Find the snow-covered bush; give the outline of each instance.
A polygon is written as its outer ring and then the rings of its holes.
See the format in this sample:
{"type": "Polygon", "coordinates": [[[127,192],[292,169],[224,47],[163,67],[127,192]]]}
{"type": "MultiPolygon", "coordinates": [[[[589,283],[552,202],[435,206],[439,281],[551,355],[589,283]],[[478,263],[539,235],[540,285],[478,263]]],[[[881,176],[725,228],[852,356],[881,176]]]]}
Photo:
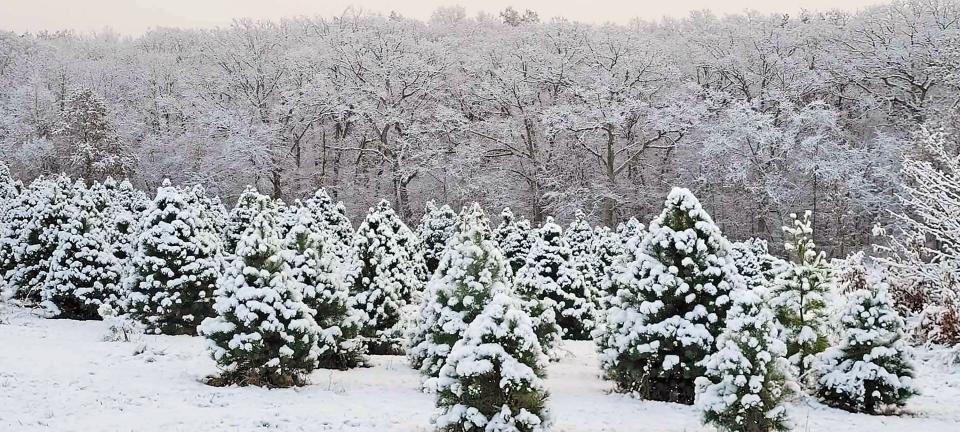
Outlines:
{"type": "Polygon", "coordinates": [[[317,324],[310,309],[303,301],[302,286],[294,276],[290,263],[295,262],[294,253],[284,248],[279,208],[270,198],[248,190],[245,194],[245,207],[251,216],[250,223],[237,240],[235,254],[230,257],[217,284],[215,309],[217,316],[204,319],[199,329],[200,334],[206,337],[211,354],[222,370],[221,376],[211,379],[212,384],[227,385],[231,384],[285,387],[304,384],[307,374],[316,368],[319,350],[332,348],[327,339],[318,346],[318,338],[325,332],[317,324]]]}
{"type": "Polygon", "coordinates": [[[143,322],[149,332],[168,334],[195,334],[197,325],[205,318],[212,315],[213,292],[220,272],[220,242],[209,221],[202,217],[202,209],[190,204],[186,193],[165,181],[139,222],[137,244],[129,263],[124,284],[129,296],[129,311],[132,317],[143,322]]]}
{"type": "Polygon", "coordinates": [[[120,286],[121,282],[122,263],[115,253],[116,245],[110,243],[107,236],[111,228],[93,199],[96,192],[92,189],[87,191],[80,191],[72,197],[65,210],[72,217],[62,221],[58,229],[58,245],[51,257],[41,296],[45,308],[51,317],[87,320],[102,318],[98,312],[102,305],[118,306],[123,296],[120,286]]]}
{"type": "Polygon", "coordinates": [[[7,273],[8,289],[14,290],[16,297],[33,302],[41,302],[41,291],[46,280],[52,256],[59,244],[59,230],[72,216],[67,209],[70,200],[83,187],[82,183],[76,184],[67,176],[61,175],[51,180],[38,179],[33,182],[27,192],[26,199],[19,202],[20,207],[13,216],[21,220],[12,244],[15,263],[7,273]]]}
{"type": "Polygon", "coordinates": [[[848,294],[847,306],[840,319],[843,331],[842,339],[839,346],[829,348],[817,357],[817,397],[828,405],[851,411],[874,414],[889,406],[902,406],[908,398],[917,393],[913,380],[912,350],[904,339],[903,320],[896,311],[889,296],[887,284],[882,280],[872,280],[868,280],[867,288],[848,294]]]}
{"type": "Polygon", "coordinates": [[[357,338],[362,322],[362,315],[350,307],[349,288],[346,284],[338,263],[337,248],[344,246],[335,242],[329,231],[321,228],[314,210],[298,203],[291,207],[290,222],[284,241],[284,247],[289,250],[286,258],[290,267],[290,277],[298,283],[304,302],[309,308],[320,330],[318,337],[318,363],[321,368],[344,369],[355,367],[364,363],[364,347],[357,338]]]}
{"type": "Polygon", "coordinates": [[[98,314],[107,325],[109,333],[104,337],[104,341],[111,342],[130,342],[139,341],[142,337],[144,333],[143,325],[139,322],[130,318],[129,315],[123,314],[115,307],[108,304],[102,304],[98,309],[98,314]]]}
{"type": "Polygon", "coordinates": [[[634,259],[618,271],[614,279],[616,295],[612,297],[605,324],[596,334],[601,363],[607,378],[615,381],[620,392],[636,392],[641,398],[690,404],[694,403],[694,379],[704,373],[703,359],[716,351],[715,339],[722,331],[727,311],[730,306],[729,291],[743,289],[745,285],[732,261],[730,244],[691,192],[687,189],[675,188],[670,193],[661,214],[651,222],[648,233],[634,251],[634,259]]]}
{"type": "MultiPolygon", "coordinates": [[[[493,294],[509,291],[509,265],[492,239],[492,234],[486,217],[477,203],[463,209],[459,217],[458,231],[441,259],[440,266],[427,286],[426,295],[421,308],[419,320],[410,340],[419,342],[408,350],[408,356],[414,366],[418,367],[423,375],[428,378],[437,377],[453,345],[462,338],[467,326],[481,313],[493,294]]],[[[429,379],[424,387],[431,391],[435,383],[429,379]]]]}
{"type": "Polygon", "coordinates": [[[509,208],[505,208],[501,213],[501,222],[494,232],[494,237],[504,255],[508,260],[510,264],[512,273],[516,274],[525,263],[527,255],[533,242],[533,230],[529,220],[521,216],[517,217],[509,208]]]}
{"type": "Polygon", "coordinates": [[[798,375],[802,380],[815,356],[828,347],[828,319],[827,298],[830,294],[833,281],[830,267],[825,261],[823,253],[817,251],[813,239],[811,212],[807,211],[801,218],[792,213],[793,227],[783,227],[786,237],[785,249],[793,258],[793,262],[777,275],[773,282],[769,302],[776,312],[778,320],[785,326],[789,359],[798,371],[798,375]]]}
{"type": "Polygon", "coordinates": [[[457,215],[447,204],[438,208],[433,201],[427,201],[425,213],[422,218],[417,233],[421,243],[427,274],[432,275],[439,265],[443,253],[448,241],[457,234],[457,215]]]}
{"type": "Polygon", "coordinates": [[[384,199],[376,207],[370,209],[365,219],[356,232],[353,245],[357,252],[359,270],[354,282],[353,292],[357,308],[368,316],[361,334],[368,340],[369,351],[373,354],[392,354],[402,351],[402,340],[404,332],[402,317],[403,311],[422,290],[426,273],[416,237],[384,199]]]}
{"type": "Polygon", "coordinates": [[[543,226],[536,230],[533,244],[525,262],[515,276],[514,281],[515,291],[523,301],[525,310],[531,317],[542,348],[547,355],[557,359],[557,350],[560,340],[565,333],[573,338],[579,338],[592,326],[593,312],[590,294],[583,282],[582,276],[574,267],[569,246],[563,238],[561,227],[548,217],[543,226]]]}
{"type": "Polygon", "coordinates": [[[731,254],[741,275],[746,281],[747,288],[731,291],[730,296],[732,305],[727,315],[726,327],[717,339],[716,352],[707,357],[704,363],[705,369],[704,376],[696,378],[697,393],[695,403],[703,413],[704,421],[724,431],[739,432],[789,431],[787,414],[783,403],[793,387],[789,377],[791,366],[786,358],[786,345],[781,339],[781,328],[772,310],[765,302],[767,280],[763,273],[763,259],[749,246],[759,244],[749,241],[735,244],[731,254]]]}
{"type": "Polygon", "coordinates": [[[471,431],[504,432],[549,432],[551,424],[547,405],[547,393],[543,380],[545,365],[545,359],[533,329],[533,324],[517,300],[508,293],[494,292],[491,300],[465,330],[463,338],[455,343],[439,375],[437,400],[438,412],[433,419],[433,425],[440,431],[460,432],[471,431]]]}

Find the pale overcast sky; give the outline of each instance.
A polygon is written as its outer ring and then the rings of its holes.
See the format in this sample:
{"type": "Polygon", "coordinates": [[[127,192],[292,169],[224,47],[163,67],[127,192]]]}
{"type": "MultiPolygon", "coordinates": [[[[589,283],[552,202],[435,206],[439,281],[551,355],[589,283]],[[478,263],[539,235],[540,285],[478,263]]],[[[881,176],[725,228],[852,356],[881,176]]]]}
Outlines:
{"type": "Polygon", "coordinates": [[[658,19],[664,16],[686,16],[691,10],[709,9],[719,14],[740,12],[749,9],[765,12],[796,12],[802,9],[821,10],[835,8],[854,10],[870,5],[885,2],[881,0],[665,0],[656,1],[636,0],[477,0],[473,1],[443,0],[165,0],[0,0],[0,30],[25,31],[72,29],[83,31],[108,29],[127,34],[138,34],[149,28],[159,26],[194,27],[207,27],[230,24],[231,19],[245,17],[276,19],[289,16],[312,15],[330,16],[338,15],[351,5],[366,10],[385,13],[394,10],[407,17],[428,18],[433,10],[440,6],[463,5],[471,16],[480,10],[495,13],[511,5],[518,9],[532,8],[543,18],[558,16],[589,22],[626,22],[632,18],[658,19]]]}

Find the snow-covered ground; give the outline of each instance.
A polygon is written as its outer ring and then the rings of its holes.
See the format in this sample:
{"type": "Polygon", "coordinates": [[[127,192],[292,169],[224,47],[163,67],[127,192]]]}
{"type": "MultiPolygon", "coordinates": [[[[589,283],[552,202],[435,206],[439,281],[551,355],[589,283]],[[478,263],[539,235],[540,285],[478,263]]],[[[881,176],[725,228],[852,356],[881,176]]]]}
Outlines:
{"type": "MultiPolygon", "coordinates": [[[[202,378],[217,371],[198,337],[144,336],[143,343],[103,342],[107,329],[105,323],[38,319],[22,309],[7,312],[8,324],[0,325],[0,431],[137,431],[268,431],[428,431],[433,399],[417,390],[418,376],[401,357],[374,356],[373,367],[348,371],[316,371],[310,386],[295,389],[217,388],[202,384],[202,378]]],[[[557,432],[621,432],[712,431],[699,423],[697,412],[691,407],[667,403],[649,402],[609,393],[610,385],[599,378],[597,361],[590,342],[566,342],[567,358],[550,366],[547,383],[551,391],[551,407],[557,432]]],[[[960,367],[945,365],[943,361],[926,360],[919,363],[918,382],[923,394],[911,400],[907,407],[910,414],[902,417],[857,415],[827,408],[807,399],[792,401],[790,408],[796,431],[946,432],[960,430],[960,367]]],[[[933,358],[930,352],[921,352],[922,358],[933,358]]]]}

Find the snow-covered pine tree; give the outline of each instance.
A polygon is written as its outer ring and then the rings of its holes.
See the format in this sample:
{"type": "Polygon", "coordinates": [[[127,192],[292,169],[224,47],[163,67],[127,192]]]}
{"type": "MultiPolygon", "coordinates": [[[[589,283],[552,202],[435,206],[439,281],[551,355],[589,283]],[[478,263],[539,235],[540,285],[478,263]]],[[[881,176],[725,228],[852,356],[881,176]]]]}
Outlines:
{"type": "Polygon", "coordinates": [[[603,287],[606,268],[602,262],[595,248],[598,241],[597,232],[590,226],[583,211],[578,210],[573,220],[563,234],[564,238],[570,246],[572,263],[577,272],[581,274],[584,284],[585,297],[590,305],[590,323],[584,326],[580,334],[571,335],[567,338],[585,340],[590,338],[590,333],[595,327],[599,311],[603,310],[603,287]]]}
{"type": "Polygon", "coordinates": [[[536,230],[534,242],[524,264],[517,273],[514,280],[516,293],[522,298],[527,312],[531,317],[542,348],[553,359],[558,355],[556,349],[563,334],[572,339],[583,339],[593,324],[593,311],[589,289],[585,286],[582,276],[575,266],[570,248],[562,234],[562,228],[549,216],[543,226],[536,230]]]}
{"type": "Polygon", "coordinates": [[[230,212],[225,229],[224,244],[224,253],[229,254],[233,253],[240,238],[243,236],[246,229],[250,224],[255,216],[257,199],[260,194],[254,187],[248,185],[238,198],[236,205],[230,212]]]}
{"type": "Polygon", "coordinates": [[[793,262],[777,275],[773,282],[769,302],[776,312],[778,320],[784,325],[789,357],[802,381],[816,355],[826,349],[829,344],[826,335],[828,322],[827,297],[831,289],[832,279],[831,273],[822,253],[818,253],[814,244],[811,217],[811,212],[806,211],[801,219],[792,213],[793,227],[783,227],[786,237],[785,250],[793,256],[793,262]]]}
{"type": "Polygon", "coordinates": [[[440,264],[441,257],[448,241],[457,234],[457,214],[447,204],[439,207],[432,201],[428,201],[417,232],[419,238],[421,242],[427,274],[432,275],[440,264]]]}
{"type": "Polygon", "coordinates": [[[353,291],[356,307],[368,316],[361,334],[367,339],[369,352],[373,354],[394,354],[401,351],[404,332],[402,317],[405,309],[419,296],[423,286],[426,272],[415,234],[405,225],[386,200],[382,200],[375,208],[371,208],[355,234],[354,245],[358,259],[358,272],[354,282],[353,291]]]}
{"type": "Polygon", "coordinates": [[[525,218],[515,216],[510,208],[505,208],[501,214],[502,220],[494,232],[494,237],[504,255],[510,262],[512,273],[516,274],[526,261],[527,255],[533,242],[533,230],[530,221],[525,218]]]}
{"type": "Polygon", "coordinates": [[[0,299],[14,296],[14,290],[7,285],[7,274],[18,262],[15,256],[15,248],[19,241],[19,233],[23,226],[29,221],[32,198],[32,188],[24,188],[18,183],[13,180],[6,165],[0,162],[0,186],[2,190],[0,198],[0,299]]]}
{"type": "Polygon", "coordinates": [[[285,248],[278,205],[268,197],[249,190],[245,194],[244,204],[251,217],[250,222],[237,239],[235,254],[229,258],[217,283],[215,310],[218,315],[204,319],[199,329],[200,334],[206,337],[211,354],[222,370],[221,376],[211,379],[213,385],[254,385],[270,387],[287,387],[304,384],[307,375],[316,368],[318,352],[322,349],[330,349],[331,340],[317,341],[324,332],[314,320],[311,309],[303,302],[302,285],[298,283],[289,264],[297,261],[293,252],[285,248]]]}
{"type": "Polygon", "coordinates": [[[71,216],[59,226],[58,245],[52,256],[42,291],[42,303],[51,317],[84,320],[100,319],[99,308],[104,304],[116,309],[123,296],[120,288],[122,264],[114,253],[114,245],[108,240],[109,221],[104,220],[104,214],[97,205],[98,195],[105,192],[95,185],[91,189],[74,195],[65,209],[71,216]]]}
{"type": "Polygon", "coordinates": [[[151,201],[143,191],[135,189],[129,181],[124,180],[116,184],[116,188],[112,190],[112,195],[106,218],[112,227],[108,232],[110,243],[115,246],[115,255],[123,262],[127,261],[132,255],[136,246],[138,222],[151,201]]]}
{"type": "Polygon", "coordinates": [[[337,248],[342,246],[336,243],[328,230],[319,228],[320,224],[314,211],[297,201],[291,208],[284,241],[286,249],[290,251],[287,259],[293,280],[299,283],[304,303],[309,307],[320,330],[318,337],[318,366],[327,369],[348,369],[364,364],[365,347],[357,338],[362,322],[362,314],[350,307],[349,288],[346,284],[337,260],[337,248]]]}
{"type": "Polygon", "coordinates": [[[455,343],[438,377],[437,412],[432,421],[438,431],[453,432],[480,431],[497,432],[548,432],[552,424],[547,406],[548,396],[543,380],[546,360],[533,329],[533,323],[518,300],[509,293],[494,292],[490,301],[466,329],[462,338],[455,343]]]}
{"type": "Polygon", "coordinates": [[[0,161],[0,209],[4,208],[7,203],[19,194],[21,186],[12,176],[8,167],[4,162],[0,161]]]}
{"type": "Polygon", "coordinates": [[[563,237],[570,247],[572,254],[576,255],[581,254],[590,254],[592,243],[594,236],[594,230],[586,219],[586,215],[581,209],[575,212],[574,220],[568,226],[567,230],[563,231],[563,237]]]}
{"type": "Polygon", "coordinates": [[[335,202],[324,189],[320,187],[314,195],[304,201],[304,206],[310,209],[315,214],[320,228],[329,231],[335,243],[341,245],[337,249],[338,258],[343,263],[355,266],[356,257],[353,249],[354,231],[352,224],[346,215],[346,211],[342,202],[335,202]]]}
{"type": "Polygon", "coordinates": [[[72,216],[67,210],[67,206],[73,196],[83,187],[82,183],[75,184],[67,175],[61,175],[49,181],[38,177],[31,185],[28,199],[22,202],[23,206],[18,210],[25,219],[17,231],[17,238],[13,244],[13,252],[16,263],[7,274],[8,286],[13,289],[17,298],[34,302],[41,302],[41,294],[53,254],[59,244],[59,230],[72,216]]]}
{"type": "Polygon", "coordinates": [[[826,404],[849,411],[876,414],[888,407],[900,407],[918,391],[913,384],[912,350],[904,339],[904,322],[895,309],[888,292],[888,285],[879,277],[866,283],[867,288],[857,290],[847,295],[847,306],[839,319],[843,333],[840,345],[828,348],[818,356],[815,374],[817,378],[816,396],[826,404]]]}
{"type": "Polygon", "coordinates": [[[765,302],[768,282],[763,272],[763,257],[755,254],[753,241],[734,243],[731,255],[747,287],[730,292],[732,305],[727,315],[726,328],[717,339],[716,352],[706,358],[704,376],[696,378],[697,394],[695,404],[703,411],[703,420],[723,431],[738,432],[764,432],[789,430],[788,418],[783,402],[792,390],[789,374],[791,366],[786,359],[786,346],[781,339],[781,328],[772,310],[765,302]]]}
{"type": "MultiPolygon", "coordinates": [[[[627,249],[631,251],[636,249],[639,244],[647,234],[646,228],[637,218],[633,217],[627,221],[618,225],[616,232],[622,240],[627,249]]],[[[634,257],[630,256],[630,260],[634,257]]]]}
{"type": "Polygon", "coordinates": [[[598,288],[595,294],[594,304],[597,311],[605,311],[609,304],[609,299],[614,293],[610,291],[612,286],[612,277],[616,268],[628,261],[630,254],[624,241],[617,232],[607,227],[596,227],[590,249],[595,259],[596,272],[599,278],[598,288]]]}
{"type": "Polygon", "coordinates": [[[704,373],[702,359],[716,351],[715,340],[722,330],[727,310],[730,306],[729,292],[734,289],[744,289],[745,285],[730,257],[730,244],[691,192],[682,188],[674,188],[667,197],[663,212],[651,222],[649,232],[639,244],[634,257],[614,279],[617,294],[611,298],[611,308],[607,311],[605,327],[596,333],[602,366],[608,379],[615,381],[620,391],[634,392],[645,399],[693,404],[694,400],[694,379],[704,373]]]}
{"type": "Polygon", "coordinates": [[[184,191],[172,186],[165,180],[137,225],[138,239],[126,273],[124,285],[129,297],[130,314],[135,319],[142,321],[150,332],[166,334],[196,334],[196,327],[203,319],[212,315],[213,292],[220,272],[220,242],[210,224],[202,215],[202,209],[190,204],[191,200],[184,191]]]}
{"type": "MultiPolygon", "coordinates": [[[[424,377],[431,378],[437,377],[453,345],[461,338],[468,325],[479,315],[494,293],[508,291],[510,280],[509,264],[493,240],[489,223],[478,203],[461,210],[456,235],[451,240],[437,270],[427,286],[426,295],[421,308],[418,324],[410,337],[412,343],[419,342],[408,350],[408,355],[413,365],[419,368],[424,377]]],[[[424,388],[435,391],[435,380],[428,379],[424,388]]]]}
{"type": "Polygon", "coordinates": [[[191,205],[197,206],[201,211],[201,216],[220,239],[225,242],[227,235],[227,229],[231,215],[223,204],[218,196],[210,196],[202,185],[196,184],[188,191],[190,195],[185,195],[191,205]]]}

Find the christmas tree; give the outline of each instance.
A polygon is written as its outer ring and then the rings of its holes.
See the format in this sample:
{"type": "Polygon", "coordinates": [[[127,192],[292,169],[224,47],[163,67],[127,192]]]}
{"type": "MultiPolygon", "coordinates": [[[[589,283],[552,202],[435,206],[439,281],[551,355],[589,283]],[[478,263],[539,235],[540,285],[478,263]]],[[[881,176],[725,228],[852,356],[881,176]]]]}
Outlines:
{"type": "Polygon", "coordinates": [[[302,284],[298,282],[289,264],[299,259],[293,251],[285,249],[278,206],[270,198],[248,190],[244,202],[251,222],[237,239],[235,254],[229,258],[222,275],[217,282],[215,311],[218,315],[204,319],[199,329],[201,334],[207,338],[211,354],[223,371],[220,377],[210,380],[215,384],[256,385],[270,387],[286,387],[304,384],[307,374],[316,368],[319,351],[333,349],[335,328],[321,329],[314,319],[312,311],[303,301],[302,284]]]}
{"type": "Polygon", "coordinates": [[[196,334],[196,327],[203,319],[212,315],[213,291],[220,272],[220,242],[209,221],[204,218],[202,209],[191,203],[190,192],[181,190],[164,181],[156,196],[144,213],[137,230],[140,234],[132,256],[124,285],[129,293],[130,311],[132,317],[144,322],[150,332],[168,334],[196,334]]]}
{"type": "Polygon", "coordinates": [[[438,431],[485,431],[548,432],[552,423],[546,405],[548,396],[543,381],[545,362],[531,319],[524,312],[521,304],[507,292],[491,292],[492,299],[466,329],[462,338],[454,344],[439,374],[437,400],[438,411],[432,422],[438,431]]]}
{"type": "MultiPolygon", "coordinates": [[[[509,285],[509,265],[493,240],[487,219],[477,203],[463,209],[459,217],[458,232],[451,241],[438,269],[428,284],[417,327],[411,340],[419,342],[408,351],[412,364],[418,367],[423,375],[430,378],[437,377],[453,345],[461,338],[468,325],[482,312],[484,307],[490,300],[492,293],[507,292],[509,285]]],[[[424,388],[434,390],[435,380],[428,380],[424,388]]]]}
{"type": "Polygon", "coordinates": [[[441,257],[448,242],[457,233],[457,214],[447,205],[438,208],[433,201],[429,201],[426,206],[426,210],[418,229],[418,236],[421,242],[427,274],[432,275],[439,265],[441,257]]]}
{"type": "Polygon", "coordinates": [[[347,369],[364,364],[364,347],[357,339],[363,316],[350,307],[349,289],[338,264],[337,249],[343,246],[335,242],[329,231],[320,228],[321,224],[313,210],[297,202],[291,209],[292,218],[284,242],[285,247],[290,251],[287,258],[292,278],[300,285],[304,302],[312,311],[312,315],[319,327],[318,342],[318,363],[321,368],[336,369],[347,369]]]}
{"type": "Polygon", "coordinates": [[[898,314],[888,293],[888,285],[881,279],[875,278],[866,282],[868,288],[857,290],[847,295],[848,303],[840,318],[843,333],[840,345],[829,348],[818,356],[816,396],[826,404],[849,411],[877,414],[887,407],[899,407],[905,405],[906,400],[917,393],[912,381],[913,375],[912,350],[904,339],[903,321],[898,314]]]}
{"type": "Polygon", "coordinates": [[[354,239],[354,229],[346,215],[346,211],[342,202],[335,202],[322,187],[311,197],[305,200],[303,205],[313,213],[317,224],[316,230],[322,230],[328,232],[336,245],[334,249],[342,275],[348,287],[354,286],[359,268],[357,253],[353,243],[354,239]]]}
{"type": "Polygon", "coordinates": [[[790,214],[794,221],[793,226],[783,228],[787,238],[785,250],[793,256],[794,261],[777,275],[773,283],[770,302],[776,313],[778,319],[785,327],[788,352],[792,364],[797,368],[799,377],[803,379],[816,355],[828,347],[826,298],[831,290],[832,279],[829,266],[826,264],[822,253],[817,252],[813,239],[813,231],[809,210],[800,219],[794,214],[790,214]]]}
{"type": "Polygon", "coordinates": [[[767,282],[763,274],[763,257],[757,255],[752,242],[736,243],[731,254],[740,273],[746,282],[746,289],[733,290],[730,294],[732,305],[727,315],[726,328],[717,339],[716,352],[706,358],[704,376],[696,379],[697,392],[695,404],[703,411],[704,420],[721,430],[735,432],[745,431],[760,432],[790,430],[784,401],[793,387],[788,377],[791,365],[786,359],[786,346],[781,339],[781,329],[772,310],[764,301],[767,291],[767,282]]]}
{"type": "Polygon", "coordinates": [[[576,269],[570,248],[562,235],[562,229],[548,217],[544,225],[536,231],[535,239],[524,265],[517,273],[514,280],[516,293],[521,296],[532,319],[542,347],[549,356],[556,357],[555,350],[562,334],[572,339],[583,339],[593,324],[593,312],[589,288],[584,283],[581,273],[576,269]]]}
{"type": "Polygon", "coordinates": [[[414,234],[401,220],[385,199],[370,210],[355,234],[354,247],[357,252],[359,271],[354,282],[353,292],[357,307],[368,316],[361,334],[368,339],[369,351],[374,354],[393,354],[402,351],[402,339],[405,330],[401,319],[405,310],[415,297],[420,295],[425,276],[425,268],[418,248],[418,240],[414,234]]]}
{"type": "MultiPolygon", "coordinates": [[[[256,212],[257,200],[260,194],[256,189],[248,185],[238,198],[237,205],[230,211],[228,221],[225,228],[224,245],[224,252],[231,255],[235,250],[241,236],[243,236],[246,229],[251,224],[256,212]]],[[[191,194],[190,199],[197,200],[196,194],[191,194]]]]}
{"type": "Polygon", "coordinates": [[[598,279],[597,289],[595,293],[594,305],[597,311],[605,311],[609,305],[609,298],[616,293],[610,291],[613,285],[612,278],[615,270],[630,260],[631,255],[624,241],[617,232],[607,227],[596,227],[591,246],[591,253],[594,259],[594,270],[598,279]]]}
{"type": "Polygon", "coordinates": [[[522,217],[517,217],[509,208],[505,208],[501,214],[502,221],[494,232],[494,238],[510,264],[513,275],[525,264],[527,255],[533,242],[532,232],[533,232],[530,222],[526,219],[522,217]]]}
{"type": "MultiPolygon", "coordinates": [[[[14,190],[12,179],[5,180],[0,177],[0,181],[5,181],[3,200],[0,200],[0,298],[8,298],[17,295],[12,286],[7,284],[10,273],[19,262],[14,252],[20,243],[19,237],[21,231],[31,219],[34,196],[34,187],[40,183],[35,182],[28,188],[24,189],[18,184],[14,190]]],[[[6,166],[0,162],[0,168],[9,178],[9,171],[6,171],[6,166]]]]}
{"type": "Polygon", "coordinates": [[[42,291],[43,304],[50,315],[59,318],[87,320],[100,318],[98,311],[103,304],[114,308],[118,306],[123,296],[120,289],[121,262],[114,253],[115,245],[110,243],[107,234],[108,221],[103,220],[103,213],[96,207],[92,190],[85,193],[78,193],[72,197],[65,210],[73,216],[58,227],[58,245],[52,256],[42,291]]]}
{"type": "Polygon", "coordinates": [[[8,286],[13,289],[18,298],[34,302],[41,302],[41,291],[46,280],[52,256],[60,243],[59,239],[60,227],[67,223],[73,216],[66,207],[77,192],[84,189],[83,183],[76,184],[67,176],[61,175],[51,180],[39,178],[32,183],[27,194],[27,199],[20,202],[21,206],[14,216],[20,219],[16,233],[17,238],[11,243],[15,263],[7,273],[8,286]]]}
{"type": "Polygon", "coordinates": [[[694,400],[694,379],[704,374],[703,359],[716,351],[715,340],[722,330],[727,310],[730,306],[729,291],[746,288],[730,256],[731,246],[691,192],[687,189],[675,188],[670,193],[661,214],[651,222],[648,234],[639,244],[632,260],[616,275],[614,283],[617,294],[611,298],[611,308],[607,311],[605,327],[596,333],[601,363],[607,377],[616,382],[619,391],[634,392],[645,399],[691,404],[694,400]]]}

